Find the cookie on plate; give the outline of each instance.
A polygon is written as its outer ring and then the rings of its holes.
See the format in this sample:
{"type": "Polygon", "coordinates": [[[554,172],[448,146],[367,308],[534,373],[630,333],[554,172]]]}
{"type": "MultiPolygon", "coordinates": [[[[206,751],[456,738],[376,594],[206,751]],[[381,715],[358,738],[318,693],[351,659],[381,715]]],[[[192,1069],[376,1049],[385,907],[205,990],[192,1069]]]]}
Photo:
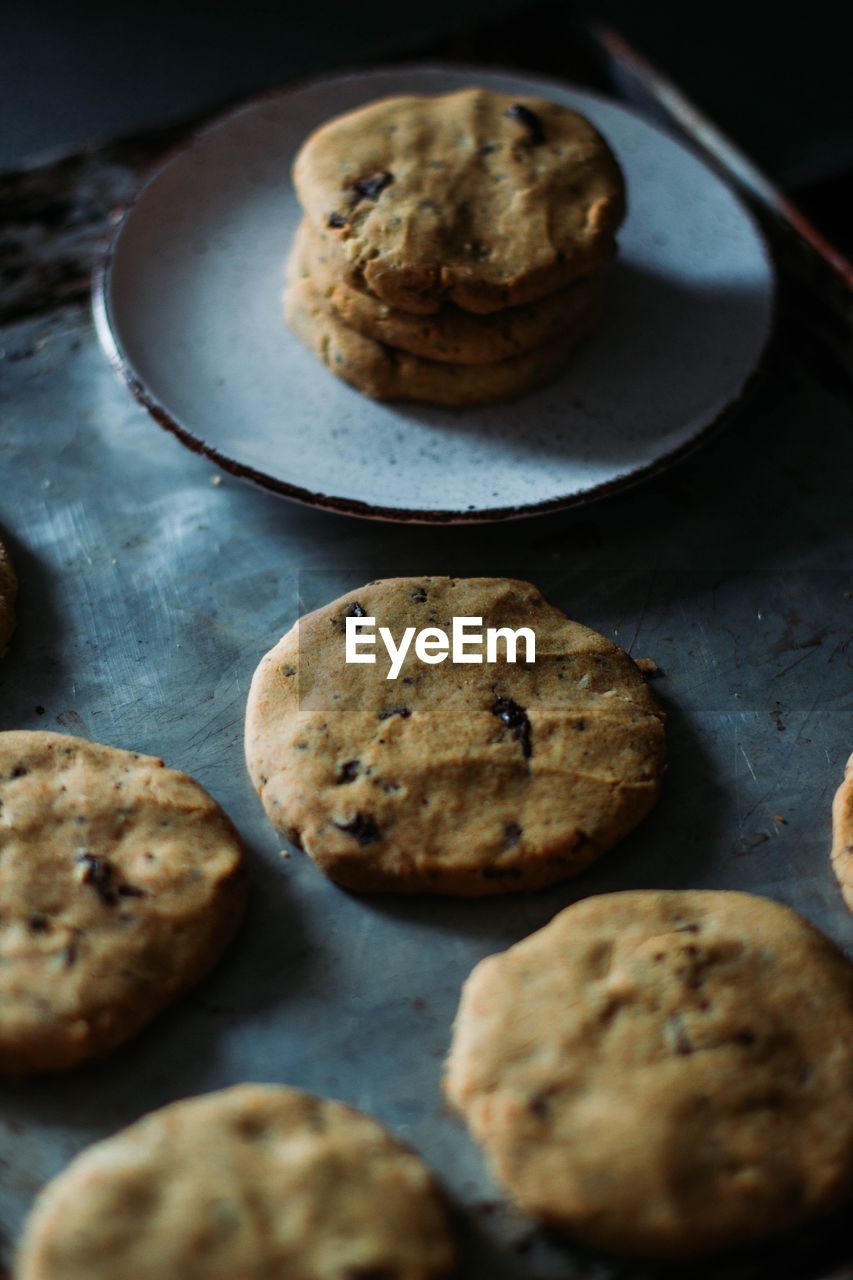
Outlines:
{"type": "Polygon", "coordinates": [[[290,327],[332,372],[364,393],[380,400],[409,400],[456,408],[510,399],[554,376],[566,363],[573,349],[589,334],[597,319],[594,308],[581,316],[548,343],[510,358],[491,363],[463,364],[426,360],[375,341],[342,322],[310,278],[301,278],[290,282],[285,294],[285,314],[290,327]]]}
{"type": "Polygon", "coordinates": [[[341,322],[369,338],[427,360],[463,364],[483,364],[505,360],[557,340],[565,333],[575,331],[579,323],[589,320],[591,328],[599,310],[600,280],[588,277],[535,302],[478,317],[450,303],[431,315],[417,315],[388,306],[364,287],[346,283],[342,252],[331,236],[317,230],[305,219],[300,225],[293,246],[289,276],[291,280],[309,277],[329,308],[341,322]]]}
{"type": "Polygon", "coordinates": [[[127,1040],[173,998],[212,968],[236,928],[246,899],[240,840],[225,813],[196,782],[155,759],[54,732],[0,732],[0,1071],[13,1075],[72,1067],[127,1040]]]}
{"type": "Polygon", "coordinates": [[[396,97],[374,102],[329,121],[309,136],[294,163],[294,179],[301,204],[313,225],[339,238],[353,278],[391,306],[417,313],[435,312],[446,299],[478,314],[532,301],[596,272],[614,255],[614,236],[625,208],[623,177],[609,146],[588,120],[568,107],[536,97],[517,98],[477,87],[437,97],[396,97]]]}
{"type": "Polygon", "coordinates": [[[172,1104],[84,1151],[39,1197],[23,1235],[16,1274],[19,1280],[262,1280],[436,1280],[451,1273],[456,1255],[442,1195],[422,1160],[369,1117],[349,1107],[285,1087],[248,1084],[172,1104]]]}
{"type": "Polygon", "coordinates": [[[248,769],[268,815],[277,828],[305,850],[332,879],[355,890],[404,892],[423,891],[469,896],[539,888],[578,873],[639,824],[656,802],[664,766],[664,716],[632,660],[610,640],[567,618],[527,582],[483,578],[412,577],[373,582],[300,619],[260,663],[252,682],[245,721],[248,769]],[[531,629],[535,634],[535,661],[529,662],[522,642],[515,663],[506,662],[502,642],[495,662],[420,661],[413,638],[396,680],[387,678],[390,666],[377,631],[375,665],[345,663],[346,618],[373,617],[399,644],[406,629],[441,629],[450,636],[454,618],[481,618],[483,628],[531,629]]]}
{"type": "Polygon", "coordinates": [[[0,657],[4,654],[9,640],[15,628],[15,603],[17,592],[17,581],[9,552],[0,538],[0,657]]]}
{"type": "Polygon", "coordinates": [[[832,811],[833,837],[831,855],[832,865],[839,882],[847,906],[853,911],[853,754],[847,761],[844,780],[835,794],[832,811]]]}
{"type": "Polygon", "coordinates": [[[534,1216],[609,1250],[657,1257],[684,1256],[759,1239],[831,1209],[853,1195],[853,965],[810,924],[786,907],[748,894],[714,891],[629,892],[592,897],[561,912],[547,927],[476,966],[463,989],[445,1081],[447,1095],[485,1149],[497,1176],[520,1206],[534,1216]]]}

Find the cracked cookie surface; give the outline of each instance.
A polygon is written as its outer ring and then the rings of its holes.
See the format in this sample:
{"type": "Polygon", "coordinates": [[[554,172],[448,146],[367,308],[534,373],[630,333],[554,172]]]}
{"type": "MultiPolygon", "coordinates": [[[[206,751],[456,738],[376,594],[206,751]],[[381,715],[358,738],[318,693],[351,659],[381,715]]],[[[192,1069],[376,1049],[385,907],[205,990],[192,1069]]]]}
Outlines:
{"type": "Polygon", "coordinates": [[[420,314],[436,311],[445,299],[478,314],[533,301],[601,268],[614,254],[614,235],[625,213],[622,173],[607,143],[584,117],[561,105],[536,97],[515,98],[476,87],[439,97],[397,97],[374,102],[329,121],[307,139],[294,163],[294,179],[301,203],[314,226],[339,240],[354,279],[389,305],[420,314]]]}
{"type": "Polygon", "coordinates": [[[287,1087],[246,1084],[169,1105],[83,1152],[41,1195],[25,1231],[16,1274],[20,1280],[149,1280],[273,1280],[438,1280],[451,1272],[455,1253],[442,1194],[421,1159],[361,1111],[287,1087]]]}
{"type": "Polygon", "coordinates": [[[230,820],[212,798],[190,777],[165,767],[163,761],[57,733],[12,731],[0,733],[0,1070],[13,1075],[67,1068],[123,1043],[178,994],[203,976],[214,964],[236,928],[245,900],[241,845],[230,820]]]}
{"type": "Polygon", "coordinates": [[[592,897],[563,911],[545,928],[476,966],[463,988],[445,1080],[446,1093],[490,1158],[495,1173],[522,1209],[611,1251],[676,1257],[759,1239],[841,1204],[853,1194],[853,967],[837,948],[790,908],[748,894],[716,891],[631,891],[592,897]]]}
{"type": "Polygon", "coordinates": [[[531,584],[514,580],[421,577],[378,580],[301,618],[261,662],[252,681],[246,715],[246,754],[250,775],[273,824],[303,848],[331,878],[351,888],[371,891],[432,892],[471,896],[543,887],[579,872],[644,819],[658,797],[664,761],[664,716],[632,660],[612,642],[554,609],[531,584]],[[533,628],[536,636],[536,662],[516,661],[478,664],[423,664],[411,647],[396,680],[385,679],[389,665],[380,647],[375,665],[345,664],[344,635],[347,616],[372,616],[398,639],[406,627],[451,629],[453,617],[481,617],[483,627],[533,628]]]}

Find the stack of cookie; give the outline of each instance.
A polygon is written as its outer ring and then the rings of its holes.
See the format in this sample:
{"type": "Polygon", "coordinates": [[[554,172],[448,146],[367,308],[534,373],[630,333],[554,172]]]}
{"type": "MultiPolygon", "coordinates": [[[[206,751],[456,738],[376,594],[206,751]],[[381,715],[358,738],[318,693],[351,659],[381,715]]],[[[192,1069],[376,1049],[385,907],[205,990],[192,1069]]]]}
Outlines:
{"type": "Polygon", "coordinates": [[[538,98],[520,99],[476,88],[439,97],[398,97],[374,103],[330,121],[307,139],[294,164],[294,181],[305,213],[289,258],[285,309],[289,324],[333,372],[370,396],[462,406],[511,397],[550,377],[562,367],[570,351],[593,329],[599,316],[602,270],[615,254],[615,234],[624,214],[624,187],[620,169],[606,142],[586,119],[566,107],[538,98]]]}

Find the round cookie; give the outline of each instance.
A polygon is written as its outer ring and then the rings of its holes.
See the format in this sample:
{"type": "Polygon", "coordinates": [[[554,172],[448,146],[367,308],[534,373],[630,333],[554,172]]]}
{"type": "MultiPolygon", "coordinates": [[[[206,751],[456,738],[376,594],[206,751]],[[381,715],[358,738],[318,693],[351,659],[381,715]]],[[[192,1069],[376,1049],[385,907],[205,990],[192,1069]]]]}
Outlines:
{"type": "Polygon", "coordinates": [[[17,581],[11,559],[2,539],[0,539],[0,657],[4,654],[9,640],[15,628],[15,603],[17,592],[17,581]]]}
{"type": "Polygon", "coordinates": [[[39,1196],[19,1249],[17,1280],[232,1280],[434,1280],[451,1274],[455,1252],[442,1195],[423,1162],[369,1117],[346,1106],[282,1086],[243,1085],[173,1104],[85,1151],[39,1196]]]}
{"type": "Polygon", "coordinates": [[[478,317],[450,303],[432,315],[419,315],[389,307],[363,287],[353,287],[345,282],[340,250],[331,237],[315,230],[307,220],[303,220],[296,234],[288,274],[292,280],[309,277],[340,322],[374,340],[427,360],[464,364],[490,363],[511,358],[553,341],[597,312],[601,288],[598,280],[583,279],[539,301],[478,317]]]}
{"type": "Polygon", "coordinates": [[[507,951],[478,963],[463,988],[445,1080],[446,1093],[490,1158],[493,1170],[519,1205],[534,1216],[609,1250],[658,1257],[683,1256],[759,1239],[841,1204],[853,1193],[853,968],[839,950],[793,910],[741,892],[632,892],[593,897],[561,911],[551,923],[507,951]]]}
{"type": "Polygon", "coordinates": [[[314,227],[339,237],[354,277],[390,306],[417,313],[434,312],[446,299],[478,314],[533,301],[599,269],[613,255],[615,233],[625,213],[623,175],[607,143],[585,118],[564,106],[535,97],[514,98],[477,87],[439,97],[397,97],[374,102],[331,120],[308,137],[295,161],[293,175],[300,201],[314,227]]]}
{"type": "Polygon", "coordinates": [[[50,732],[0,732],[0,1071],[14,1075],[69,1067],[123,1043],[178,994],[202,977],[214,965],[236,928],[246,899],[240,842],[230,820],[210,796],[191,778],[165,767],[161,760],[50,732]]]}
{"type": "Polygon", "coordinates": [[[832,810],[833,836],[831,854],[832,865],[842,890],[843,897],[848,907],[853,911],[853,754],[847,761],[844,780],[835,794],[832,810]]]}
{"type": "Polygon", "coordinates": [[[539,888],[578,873],[634,828],[652,808],[659,792],[664,756],[664,717],[633,661],[608,639],[568,619],[528,583],[507,579],[395,578],[369,584],[302,618],[263,659],[253,677],[246,715],[246,754],[250,774],[272,823],[307,852],[332,879],[355,890],[440,893],[469,896],[539,888]],[[532,628],[536,638],[536,662],[504,662],[475,664],[422,663],[412,642],[397,679],[386,679],[389,664],[377,632],[377,664],[345,664],[344,641],[346,618],[371,616],[399,642],[406,627],[451,630],[453,617],[483,618],[483,628],[532,628]]]}
{"type": "Polygon", "coordinates": [[[412,400],[453,408],[459,408],[512,398],[553,377],[565,365],[570,353],[594,327],[596,316],[592,309],[548,344],[503,361],[464,365],[425,360],[382,344],[350,328],[339,319],[312,280],[303,278],[291,281],[285,293],[285,316],[292,330],[332,372],[367,395],[380,400],[412,400]]]}

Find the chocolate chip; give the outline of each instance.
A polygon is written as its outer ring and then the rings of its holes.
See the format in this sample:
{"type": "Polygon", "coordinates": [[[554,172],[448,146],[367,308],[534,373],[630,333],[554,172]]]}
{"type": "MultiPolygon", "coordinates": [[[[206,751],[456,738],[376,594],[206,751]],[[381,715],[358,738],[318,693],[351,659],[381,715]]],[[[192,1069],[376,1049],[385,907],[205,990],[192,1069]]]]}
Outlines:
{"type": "Polygon", "coordinates": [[[483,868],[481,873],[484,878],[498,879],[503,878],[519,878],[522,874],[522,870],[517,867],[488,866],[483,868]]]}
{"type": "Polygon", "coordinates": [[[355,817],[347,823],[333,822],[333,825],[343,832],[352,835],[360,845],[365,846],[374,843],[382,838],[382,834],[372,817],[358,812],[355,817]]]}
{"type": "Polygon", "coordinates": [[[116,905],[119,897],[112,885],[114,871],[112,866],[103,858],[87,853],[77,855],[76,860],[81,868],[80,879],[83,884],[91,886],[106,905],[116,905]]]}
{"type": "Polygon", "coordinates": [[[400,706],[385,710],[379,713],[379,720],[382,721],[398,716],[403,719],[410,718],[411,712],[406,706],[400,706]]]}
{"type": "Polygon", "coordinates": [[[505,844],[509,847],[515,847],[519,842],[522,833],[522,829],[519,824],[513,822],[505,825],[504,830],[504,836],[505,844]]]}
{"type": "Polygon", "coordinates": [[[355,602],[347,612],[345,616],[349,617],[360,618],[367,616],[366,612],[359,602],[355,602]]]}
{"type": "Polygon", "coordinates": [[[508,108],[505,115],[521,124],[527,132],[528,136],[526,140],[531,147],[545,143],[545,135],[542,123],[538,116],[526,106],[520,103],[515,103],[508,108]]]}
{"type": "Polygon", "coordinates": [[[327,226],[332,229],[339,229],[348,225],[347,218],[343,215],[334,211],[328,215],[327,222],[327,226]]]}
{"type": "Polygon", "coordinates": [[[341,765],[337,771],[336,780],[337,784],[343,784],[351,782],[358,776],[360,769],[360,761],[354,759],[346,762],[341,765]]]}
{"type": "Polygon", "coordinates": [[[379,171],[367,177],[355,181],[349,188],[356,197],[355,203],[362,199],[376,200],[381,193],[394,182],[394,175],[389,171],[379,171]]]}
{"type": "Polygon", "coordinates": [[[511,699],[503,695],[496,695],[492,710],[492,714],[498,717],[504,725],[512,731],[514,737],[520,744],[525,758],[530,758],[532,754],[531,727],[526,711],[511,699]]]}

